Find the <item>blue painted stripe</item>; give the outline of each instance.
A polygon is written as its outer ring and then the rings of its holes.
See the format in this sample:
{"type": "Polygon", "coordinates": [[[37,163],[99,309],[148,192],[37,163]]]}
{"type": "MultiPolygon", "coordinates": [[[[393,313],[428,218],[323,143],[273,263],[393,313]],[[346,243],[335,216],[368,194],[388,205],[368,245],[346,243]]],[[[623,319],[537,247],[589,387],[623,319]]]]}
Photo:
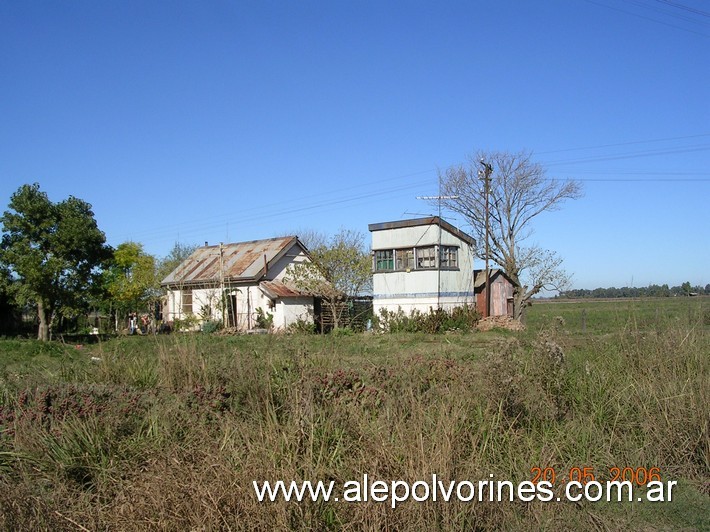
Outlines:
{"type": "Polygon", "coordinates": [[[391,299],[414,298],[436,298],[437,296],[442,297],[469,297],[473,298],[474,294],[473,292],[429,292],[425,293],[413,293],[391,294],[373,294],[373,299],[391,299]]]}

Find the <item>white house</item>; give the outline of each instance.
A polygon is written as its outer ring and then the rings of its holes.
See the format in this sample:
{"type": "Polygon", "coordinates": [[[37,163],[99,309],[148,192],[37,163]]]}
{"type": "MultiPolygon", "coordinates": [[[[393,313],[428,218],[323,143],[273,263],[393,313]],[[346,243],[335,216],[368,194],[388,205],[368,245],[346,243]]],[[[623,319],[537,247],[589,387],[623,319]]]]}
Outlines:
{"type": "Polygon", "coordinates": [[[254,241],[199,247],[182,263],[162,281],[162,285],[167,291],[167,302],[163,320],[170,322],[177,319],[196,318],[198,324],[210,320],[222,321],[225,325],[242,330],[248,330],[256,327],[258,314],[273,315],[273,329],[282,330],[298,320],[303,319],[312,323],[314,319],[314,297],[296,290],[285,279],[289,265],[310,260],[305,246],[294,236],[254,241]]]}
{"type": "Polygon", "coordinates": [[[372,234],[373,272],[373,312],[378,316],[382,308],[396,312],[400,307],[407,315],[415,308],[423,312],[438,308],[449,309],[466,304],[474,306],[473,260],[475,243],[473,238],[439,217],[432,217],[372,224],[367,227],[372,234]]]}

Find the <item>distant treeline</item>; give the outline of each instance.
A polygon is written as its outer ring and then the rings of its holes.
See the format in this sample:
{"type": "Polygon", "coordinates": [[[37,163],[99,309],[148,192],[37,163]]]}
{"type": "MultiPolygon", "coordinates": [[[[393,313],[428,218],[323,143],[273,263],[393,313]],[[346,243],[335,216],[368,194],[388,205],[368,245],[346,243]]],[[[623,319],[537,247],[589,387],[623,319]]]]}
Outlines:
{"type": "Polygon", "coordinates": [[[565,298],[569,299],[582,298],[619,298],[642,297],[660,297],[687,296],[710,295],[710,283],[704,286],[692,286],[688,281],[679,286],[670,287],[666,284],[660,285],[651,285],[644,287],[624,287],[618,288],[614,287],[606,288],[584,289],[574,289],[562,292],[555,298],[565,298]]]}

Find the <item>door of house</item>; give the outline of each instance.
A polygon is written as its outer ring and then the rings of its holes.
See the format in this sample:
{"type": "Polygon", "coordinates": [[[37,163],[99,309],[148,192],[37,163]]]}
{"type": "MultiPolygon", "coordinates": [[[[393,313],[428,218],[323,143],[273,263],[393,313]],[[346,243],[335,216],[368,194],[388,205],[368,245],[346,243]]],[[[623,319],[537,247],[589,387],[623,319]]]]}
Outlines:
{"type": "Polygon", "coordinates": [[[227,307],[227,318],[228,326],[233,328],[237,327],[237,315],[236,311],[237,305],[237,298],[236,294],[230,294],[226,295],[227,307]]]}

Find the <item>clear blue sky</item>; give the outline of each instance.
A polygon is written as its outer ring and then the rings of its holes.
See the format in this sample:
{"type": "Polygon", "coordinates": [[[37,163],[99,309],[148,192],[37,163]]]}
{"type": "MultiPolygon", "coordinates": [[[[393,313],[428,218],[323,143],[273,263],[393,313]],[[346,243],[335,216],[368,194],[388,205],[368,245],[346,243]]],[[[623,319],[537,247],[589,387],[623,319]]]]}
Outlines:
{"type": "Polygon", "coordinates": [[[552,177],[584,179],[585,197],[539,218],[532,241],[561,253],[577,288],[710,281],[710,2],[695,0],[575,0],[470,2],[290,1],[183,2],[93,1],[32,1],[0,2],[0,208],[5,209],[12,193],[23,183],[38,182],[54,202],[73,195],[92,203],[98,224],[114,247],[127,239],[143,243],[148,252],[165,256],[176,241],[199,244],[258,239],[309,228],[332,233],[341,227],[367,231],[367,224],[432,213],[432,207],[415,196],[437,193],[437,170],[459,162],[478,149],[531,150],[552,177]]]}

